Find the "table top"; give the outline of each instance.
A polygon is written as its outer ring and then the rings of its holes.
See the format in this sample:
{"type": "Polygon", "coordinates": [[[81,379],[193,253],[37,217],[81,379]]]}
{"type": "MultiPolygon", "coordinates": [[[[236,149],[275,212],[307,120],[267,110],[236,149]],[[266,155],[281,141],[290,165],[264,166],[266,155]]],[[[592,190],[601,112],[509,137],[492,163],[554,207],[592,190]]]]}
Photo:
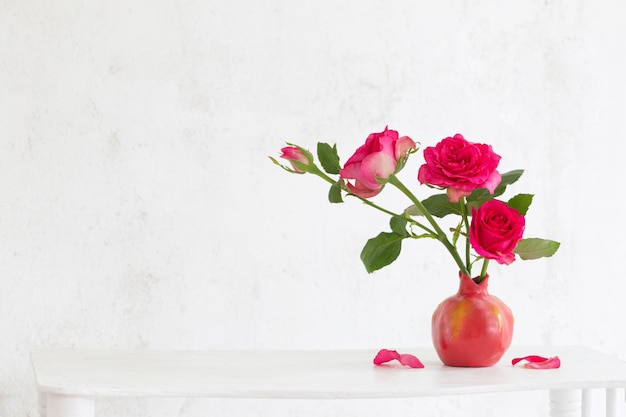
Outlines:
{"type": "Polygon", "coordinates": [[[415,354],[426,366],[421,369],[406,368],[395,361],[379,366],[372,364],[378,349],[281,351],[275,350],[164,350],[146,349],[124,350],[86,349],[40,349],[32,352],[31,359],[39,392],[78,396],[146,396],[252,398],[326,399],[337,398],[393,398],[551,389],[606,388],[626,388],[626,363],[614,357],[584,347],[568,346],[531,347],[511,347],[498,364],[487,368],[457,368],[442,365],[432,348],[397,349],[401,353],[415,354]],[[511,365],[511,358],[525,356],[535,354],[548,357],[559,356],[562,365],[559,369],[539,370],[523,368],[522,364],[511,365]]]}

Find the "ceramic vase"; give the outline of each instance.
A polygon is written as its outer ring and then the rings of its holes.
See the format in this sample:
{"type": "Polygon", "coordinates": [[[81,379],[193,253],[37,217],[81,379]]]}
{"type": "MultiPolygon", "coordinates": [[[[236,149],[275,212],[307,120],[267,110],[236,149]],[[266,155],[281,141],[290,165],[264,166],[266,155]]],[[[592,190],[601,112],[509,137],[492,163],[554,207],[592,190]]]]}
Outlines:
{"type": "Polygon", "coordinates": [[[514,318],[510,308],[498,298],[488,293],[489,274],[478,285],[475,280],[464,274],[460,273],[459,292],[441,302],[434,312],[432,318],[432,338],[435,349],[440,359],[445,365],[460,367],[486,367],[491,366],[498,362],[510,345],[513,333],[514,318]]]}

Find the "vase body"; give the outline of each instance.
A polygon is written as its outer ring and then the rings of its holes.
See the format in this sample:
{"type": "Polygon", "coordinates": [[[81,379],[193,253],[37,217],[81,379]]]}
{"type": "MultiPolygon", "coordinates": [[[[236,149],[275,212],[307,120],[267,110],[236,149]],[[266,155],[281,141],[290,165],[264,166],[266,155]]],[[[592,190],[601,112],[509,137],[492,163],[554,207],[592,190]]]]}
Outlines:
{"type": "Polygon", "coordinates": [[[488,274],[480,284],[476,284],[474,280],[466,275],[459,273],[460,281],[458,293],[448,298],[439,304],[432,316],[432,338],[435,349],[440,359],[445,365],[461,367],[486,367],[494,365],[499,360],[509,347],[512,339],[514,319],[510,308],[496,297],[489,294],[488,289],[488,274]]]}

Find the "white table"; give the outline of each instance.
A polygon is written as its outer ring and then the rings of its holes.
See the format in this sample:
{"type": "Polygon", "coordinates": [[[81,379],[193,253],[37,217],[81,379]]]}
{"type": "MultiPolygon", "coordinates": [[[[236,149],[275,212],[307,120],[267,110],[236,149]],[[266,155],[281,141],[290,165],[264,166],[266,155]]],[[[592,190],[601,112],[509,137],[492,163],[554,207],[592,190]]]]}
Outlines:
{"type": "Polygon", "coordinates": [[[626,388],[626,362],[584,347],[512,347],[499,363],[490,368],[459,368],[442,366],[432,348],[398,349],[401,353],[413,353],[426,365],[422,370],[400,366],[396,361],[377,367],[371,363],[378,350],[278,351],[209,351],[46,349],[33,351],[31,357],[43,415],[50,417],[93,417],[95,413],[95,399],[111,397],[185,397],[307,399],[362,399],[414,397],[541,390],[550,390],[550,408],[552,416],[580,415],[587,417],[591,414],[591,389],[606,389],[606,416],[616,417],[620,406],[616,390],[626,388]],[[511,365],[511,358],[531,354],[561,357],[561,369],[533,370],[511,365]]]}

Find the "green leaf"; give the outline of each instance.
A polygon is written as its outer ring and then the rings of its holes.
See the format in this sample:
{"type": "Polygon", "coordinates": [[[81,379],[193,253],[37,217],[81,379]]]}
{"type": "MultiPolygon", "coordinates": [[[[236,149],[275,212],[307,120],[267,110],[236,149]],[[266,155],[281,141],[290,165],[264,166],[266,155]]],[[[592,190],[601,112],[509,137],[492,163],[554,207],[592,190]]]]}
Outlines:
{"type": "MultiPolygon", "coordinates": [[[[494,191],[492,198],[494,198],[504,194],[507,186],[517,182],[525,170],[514,170],[501,175],[501,181],[494,191]]],[[[488,194],[488,190],[484,190],[487,192],[488,194]]]]}
{"type": "Polygon", "coordinates": [[[382,232],[379,235],[368,240],[361,253],[360,257],[368,273],[371,273],[384,267],[390,264],[397,259],[401,251],[401,243],[404,236],[396,233],[382,232]]]}
{"type": "Polygon", "coordinates": [[[287,166],[282,164],[279,162],[274,158],[270,156],[269,159],[276,165],[277,165],[286,171],[290,173],[299,174],[301,175],[305,173],[306,172],[300,172],[296,171],[290,167],[287,166]]]}
{"type": "Polygon", "coordinates": [[[505,187],[514,183],[517,182],[524,172],[524,170],[519,169],[517,170],[513,170],[501,175],[501,181],[499,185],[496,189],[496,190],[501,187],[505,187]]]}
{"type": "MultiPolygon", "coordinates": [[[[497,195],[498,189],[494,190],[494,194],[491,194],[486,188],[477,189],[473,190],[471,194],[466,198],[467,204],[469,208],[469,212],[471,213],[471,208],[477,208],[481,205],[486,202],[494,199],[497,195]]],[[[504,191],[505,190],[501,190],[500,194],[504,191]]]]}
{"type": "Polygon", "coordinates": [[[413,205],[411,205],[404,210],[404,214],[410,216],[418,216],[423,215],[423,214],[417,206],[413,205]]]}
{"type": "MultiPolygon", "coordinates": [[[[493,196],[486,188],[476,189],[466,198],[468,209],[468,215],[471,215],[471,207],[477,208],[484,203],[491,200],[505,192],[507,186],[514,183],[520,178],[524,171],[522,170],[514,170],[501,175],[502,179],[500,184],[495,188],[493,196]]],[[[451,214],[460,215],[461,211],[460,204],[450,202],[446,194],[436,194],[422,201],[422,203],[432,216],[442,218],[451,214]]],[[[415,216],[423,215],[416,206],[410,206],[404,212],[410,215],[415,216]]]]}
{"type": "Polygon", "coordinates": [[[485,202],[492,200],[501,195],[506,191],[506,187],[516,182],[520,178],[524,171],[522,170],[514,170],[501,175],[501,181],[492,194],[486,188],[475,189],[466,199],[470,214],[471,214],[471,208],[477,208],[485,202]]]}
{"type": "MultiPolygon", "coordinates": [[[[452,214],[460,215],[461,211],[460,204],[458,203],[451,203],[448,198],[447,194],[436,194],[423,200],[422,203],[427,210],[432,215],[436,217],[442,218],[447,215],[452,214]]],[[[419,209],[415,208],[418,212],[419,212],[419,209]]]]}
{"type": "Polygon", "coordinates": [[[521,215],[526,215],[528,209],[532,202],[533,198],[533,194],[518,194],[510,199],[507,203],[509,207],[516,209],[521,215]]]}
{"type": "Polygon", "coordinates": [[[401,216],[392,216],[390,220],[390,224],[391,230],[395,233],[405,237],[406,237],[410,236],[406,228],[407,223],[407,219],[401,216]]]}
{"type": "Polygon", "coordinates": [[[330,203],[343,203],[342,192],[341,184],[342,183],[339,182],[332,184],[329,190],[328,197],[330,203]]]}
{"type": "Polygon", "coordinates": [[[513,252],[519,255],[522,260],[529,260],[552,256],[557,251],[560,246],[560,243],[555,241],[537,238],[528,238],[520,240],[513,252]]]}
{"type": "Polygon", "coordinates": [[[319,142],[317,145],[317,152],[318,158],[324,170],[329,174],[339,174],[341,168],[340,165],[340,160],[337,151],[336,145],[331,146],[326,143],[319,142]]]}

